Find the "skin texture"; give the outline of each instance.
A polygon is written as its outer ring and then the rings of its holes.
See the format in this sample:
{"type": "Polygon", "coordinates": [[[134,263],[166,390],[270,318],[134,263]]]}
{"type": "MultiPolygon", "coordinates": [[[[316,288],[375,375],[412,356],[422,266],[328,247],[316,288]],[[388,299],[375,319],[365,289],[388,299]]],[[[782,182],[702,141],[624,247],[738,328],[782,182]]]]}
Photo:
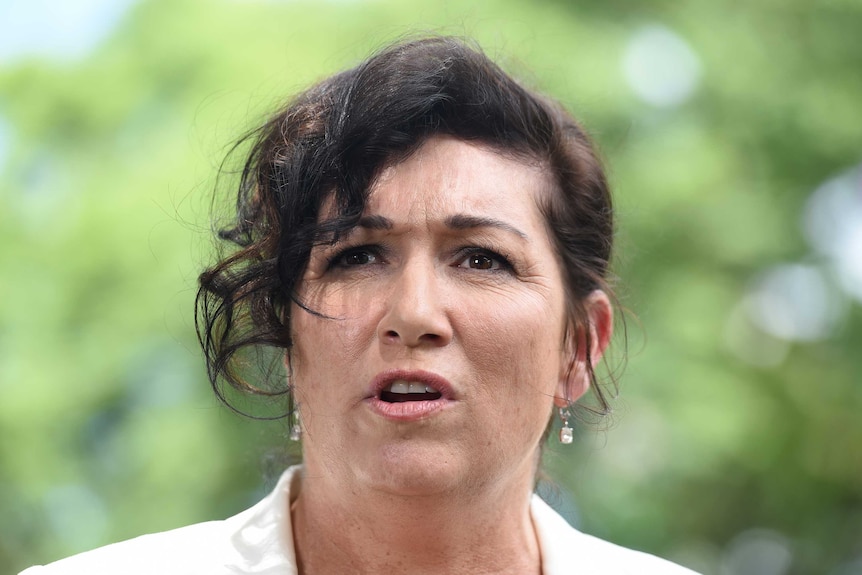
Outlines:
{"type": "MultiPolygon", "coordinates": [[[[568,325],[561,269],[538,204],[545,194],[556,192],[540,166],[504,156],[485,147],[436,136],[404,162],[385,170],[371,191],[365,215],[372,218],[333,246],[315,247],[298,293],[306,305],[331,319],[316,316],[294,307],[292,314],[295,345],[288,360],[303,422],[305,477],[302,492],[293,507],[298,558],[305,573],[454,573],[540,573],[540,555],[529,513],[529,500],[538,463],[540,439],[554,407],[579,398],[589,386],[581,364],[584,352],[564,343],[582,338],[565,336],[568,325]],[[381,416],[368,404],[374,378],[391,369],[421,370],[446,379],[452,392],[435,413],[413,421],[397,421],[381,416]],[[578,363],[571,374],[566,369],[574,355],[578,363]]],[[[611,311],[605,294],[596,291],[589,299],[595,358],[599,358],[610,335],[611,311]]]]}

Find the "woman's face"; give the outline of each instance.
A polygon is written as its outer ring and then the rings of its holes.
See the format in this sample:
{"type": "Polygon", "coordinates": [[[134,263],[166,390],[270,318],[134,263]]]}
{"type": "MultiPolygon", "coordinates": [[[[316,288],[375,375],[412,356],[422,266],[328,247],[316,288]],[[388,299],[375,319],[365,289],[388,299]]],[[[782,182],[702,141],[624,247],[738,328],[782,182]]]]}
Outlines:
{"type": "Polygon", "coordinates": [[[294,305],[291,321],[295,345],[288,358],[303,423],[304,459],[309,472],[394,493],[415,495],[446,492],[453,489],[488,489],[489,483],[516,482],[530,488],[537,461],[538,445],[557,398],[575,399],[587,389],[582,369],[566,381],[567,368],[574,350],[564,345],[567,326],[565,292],[557,256],[538,205],[545,194],[554,193],[552,182],[538,167],[504,157],[484,147],[438,136],[428,141],[409,159],[384,171],[371,192],[361,224],[335,245],[315,247],[298,292],[303,303],[329,319],[309,313],[294,305]]]}

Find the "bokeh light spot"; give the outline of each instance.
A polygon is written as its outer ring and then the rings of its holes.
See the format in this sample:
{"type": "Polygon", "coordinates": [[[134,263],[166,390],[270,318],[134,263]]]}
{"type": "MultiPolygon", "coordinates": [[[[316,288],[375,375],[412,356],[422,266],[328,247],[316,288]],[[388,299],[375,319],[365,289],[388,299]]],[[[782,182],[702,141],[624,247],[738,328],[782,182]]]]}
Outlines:
{"type": "Polygon", "coordinates": [[[698,85],[701,73],[701,66],[698,56],[686,41],[677,34],[666,27],[655,25],[650,25],[637,30],[630,39],[625,49],[622,62],[622,68],[625,79],[637,97],[648,104],[658,107],[671,107],[680,105],[691,97],[698,85]]]}
{"type": "Polygon", "coordinates": [[[751,321],[763,332],[787,341],[814,341],[823,339],[830,335],[842,313],[843,303],[838,292],[829,285],[820,269],[814,266],[799,264],[778,265],[763,273],[745,298],[744,305],[751,321]]]}
{"type": "Polygon", "coordinates": [[[862,166],[858,166],[829,180],[816,189],[807,203],[803,218],[803,230],[813,249],[828,259],[833,267],[841,288],[854,298],[862,302],[862,166]]]}
{"type": "Polygon", "coordinates": [[[61,60],[74,60],[85,56],[98,46],[116,27],[133,4],[135,0],[77,0],[73,2],[58,2],[50,0],[29,0],[25,2],[0,2],[0,62],[6,63],[24,57],[35,56],[61,60]]]}

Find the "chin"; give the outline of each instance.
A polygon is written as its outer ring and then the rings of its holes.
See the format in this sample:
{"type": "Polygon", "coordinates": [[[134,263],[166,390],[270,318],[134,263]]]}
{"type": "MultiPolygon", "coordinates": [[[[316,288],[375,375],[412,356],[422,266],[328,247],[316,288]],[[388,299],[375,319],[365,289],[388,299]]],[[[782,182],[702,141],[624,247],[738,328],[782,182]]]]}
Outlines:
{"type": "Polygon", "coordinates": [[[420,445],[420,441],[403,440],[380,447],[371,465],[366,465],[358,474],[360,479],[376,489],[393,495],[417,497],[443,494],[465,486],[465,479],[469,473],[463,464],[459,466],[456,455],[450,447],[420,445]]]}

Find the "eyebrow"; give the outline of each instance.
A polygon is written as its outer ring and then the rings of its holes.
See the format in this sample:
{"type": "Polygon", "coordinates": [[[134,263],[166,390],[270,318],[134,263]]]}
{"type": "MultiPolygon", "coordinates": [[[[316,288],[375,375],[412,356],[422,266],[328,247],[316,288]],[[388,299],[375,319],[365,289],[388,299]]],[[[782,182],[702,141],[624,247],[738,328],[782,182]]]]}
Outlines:
{"type": "MultiPolygon", "coordinates": [[[[525,239],[529,239],[527,235],[517,228],[503,221],[488,217],[460,214],[447,217],[444,223],[446,227],[456,230],[464,230],[487,227],[500,229],[511,233],[525,239]]],[[[363,216],[358,223],[358,227],[374,230],[391,230],[394,226],[393,221],[385,216],[375,215],[363,216]]]]}
{"type": "Polygon", "coordinates": [[[372,215],[368,216],[363,216],[358,223],[358,227],[374,230],[391,230],[394,226],[393,221],[383,216],[377,215],[372,215]]]}
{"type": "Polygon", "coordinates": [[[517,228],[503,221],[488,217],[465,215],[453,215],[446,219],[445,223],[447,227],[458,230],[463,230],[477,228],[488,227],[500,229],[514,234],[524,239],[529,239],[527,235],[517,228]]]}

